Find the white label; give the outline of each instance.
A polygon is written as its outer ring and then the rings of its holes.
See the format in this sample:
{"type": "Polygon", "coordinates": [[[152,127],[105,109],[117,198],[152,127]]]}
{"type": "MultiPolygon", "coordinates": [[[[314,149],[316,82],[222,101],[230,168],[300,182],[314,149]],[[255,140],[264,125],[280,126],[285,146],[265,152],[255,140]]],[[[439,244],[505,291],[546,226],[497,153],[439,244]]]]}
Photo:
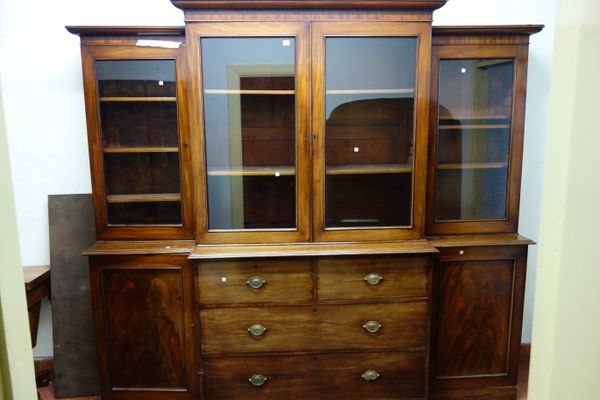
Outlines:
{"type": "Polygon", "coordinates": [[[285,40],[282,40],[282,45],[285,47],[289,47],[291,44],[291,40],[287,39],[283,39],[285,40]]]}
{"type": "Polygon", "coordinates": [[[276,171],[278,172],[275,172],[275,177],[280,177],[280,172],[276,171]]]}
{"type": "Polygon", "coordinates": [[[136,46],[141,47],[149,47],[170,48],[179,48],[181,44],[180,42],[171,41],[157,40],[138,40],[136,44],[136,46]]]}
{"type": "Polygon", "coordinates": [[[460,72],[463,74],[465,74],[467,72],[466,68],[461,68],[460,72]]]}
{"type": "Polygon", "coordinates": [[[360,152],[359,151],[359,147],[354,147],[353,151],[356,153],[360,152]]]}
{"type": "Polygon", "coordinates": [[[227,282],[227,277],[221,277],[221,282],[223,283],[227,282]]]}
{"type": "Polygon", "coordinates": [[[159,86],[163,86],[164,85],[164,81],[160,80],[161,81],[158,81],[159,86]]]}

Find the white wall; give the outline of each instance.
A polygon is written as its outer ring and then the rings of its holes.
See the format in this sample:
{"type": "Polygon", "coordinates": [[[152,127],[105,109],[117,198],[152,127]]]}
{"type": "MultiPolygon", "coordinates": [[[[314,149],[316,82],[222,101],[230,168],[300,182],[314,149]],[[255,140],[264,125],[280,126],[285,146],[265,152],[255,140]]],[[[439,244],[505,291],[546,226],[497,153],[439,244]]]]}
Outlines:
{"type": "MultiPolygon", "coordinates": [[[[449,0],[446,6],[434,13],[434,25],[536,24],[543,24],[547,27],[541,32],[531,37],[527,94],[524,159],[519,233],[537,241],[539,236],[539,225],[545,142],[546,138],[548,110],[548,98],[554,34],[555,0],[449,0]]],[[[537,258],[537,246],[531,246],[529,256],[525,311],[522,341],[531,344],[531,329],[537,258]]]]}
{"type": "MultiPolygon", "coordinates": [[[[0,62],[2,94],[5,100],[5,112],[23,265],[49,264],[47,194],[89,193],[91,189],[89,173],[79,45],[79,39],[65,30],[64,25],[179,25],[183,23],[182,13],[167,0],[112,0],[94,1],[72,0],[0,1],[0,62]]],[[[532,38],[526,133],[521,232],[537,240],[541,181],[547,110],[547,98],[552,37],[550,28],[532,38]]],[[[554,0],[503,0],[451,0],[443,9],[435,13],[435,24],[487,24],[542,23],[550,26],[553,22],[554,0]]],[[[47,305],[43,310],[36,356],[43,357],[52,355],[50,315],[47,305]]],[[[532,269],[530,269],[524,340],[530,339],[531,293],[534,282],[532,269]]],[[[535,265],[536,250],[534,246],[530,259],[530,266],[535,265]]]]}

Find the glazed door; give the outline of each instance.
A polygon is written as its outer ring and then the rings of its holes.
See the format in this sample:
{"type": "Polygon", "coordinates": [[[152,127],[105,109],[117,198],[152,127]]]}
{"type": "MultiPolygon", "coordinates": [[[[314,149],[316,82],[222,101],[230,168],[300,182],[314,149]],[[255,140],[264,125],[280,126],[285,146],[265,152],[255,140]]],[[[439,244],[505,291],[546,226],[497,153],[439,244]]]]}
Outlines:
{"type": "MultiPolygon", "coordinates": [[[[128,46],[85,46],[83,50],[83,60],[90,155],[97,231],[99,239],[172,239],[191,238],[191,212],[189,199],[187,110],[184,90],[182,84],[185,66],[182,49],[175,49],[128,46]]],[[[176,38],[171,43],[177,44],[176,38]]]]}
{"type": "Polygon", "coordinates": [[[210,243],[287,242],[309,240],[308,186],[309,172],[309,98],[308,25],[303,23],[250,23],[195,24],[187,27],[193,97],[191,112],[194,142],[193,150],[196,155],[193,170],[200,185],[197,196],[198,208],[198,241],[210,243]]]}
{"type": "Polygon", "coordinates": [[[434,46],[432,67],[434,79],[432,85],[431,136],[432,146],[430,156],[427,229],[430,234],[447,234],[513,232],[517,230],[523,138],[524,110],[527,55],[527,46],[491,46],[434,46]]]}
{"type": "Polygon", "coordinates": [[[425,183],[425,164],[427,125],[427,100],[429,69],[430,28],[427,24],[395,23],[382,23],[372,24],[339,22],[312,24],[313,153],[313,234],[316,241],[334,241],[415,239],[421,237],[423,230],[423,207],[425,183]]]}

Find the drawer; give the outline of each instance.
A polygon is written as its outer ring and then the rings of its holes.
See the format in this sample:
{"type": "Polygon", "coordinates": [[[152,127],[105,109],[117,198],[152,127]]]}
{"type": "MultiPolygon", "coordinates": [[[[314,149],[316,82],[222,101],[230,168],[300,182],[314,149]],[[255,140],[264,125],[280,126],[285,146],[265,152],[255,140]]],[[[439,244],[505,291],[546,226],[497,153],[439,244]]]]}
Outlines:
{"type": "Polygon", "coordinates": [[[293,351],[324,351],[338,349],[356,350],[365,349],[393,349],[426,347],[428,304],[423,302],[412,303],[355,305],[336,305],[312,307],[277,307],[214,309],[201,310],[202,349],[204,355],[286,352],[293,351]],[[256,323],[267,329],[263,332],[257,331],[255,336],[248,329],[256,323]]]}
{"type": "Polygon", "coordinates": [[[350,300],[396,298],[411,297],[428,297],[428,258],[424,257],[342,257],[344,258],[317,259],[317,295],[319,300],[350,300]]]}
{"type": "Polygon", "coordinates": [[[310,302],[313,298],[312,266],[310,260],[258,260],[254,261],[202,262],[198,263],[198,292],[200,305],[236,303],[277,303],[310,302]]]}
{"type": "Polygon", "coordinates": [[[282,399],[325,400],[336,399],[353,400],[416,399],[425,397],[425,360],[423,352],[397,352],[395,353],[369,353],[303,356],[261,357],[249,357],[214,359],[209,359],[204,362],[203,384],[204,398],[209,400],[258,398],[265,399],[282,399]],[[368,381],[362,376],[368,371],[375,371],[376,380],[368,381]],[[254,385],[250,380],[254,376],[254,385]]]}

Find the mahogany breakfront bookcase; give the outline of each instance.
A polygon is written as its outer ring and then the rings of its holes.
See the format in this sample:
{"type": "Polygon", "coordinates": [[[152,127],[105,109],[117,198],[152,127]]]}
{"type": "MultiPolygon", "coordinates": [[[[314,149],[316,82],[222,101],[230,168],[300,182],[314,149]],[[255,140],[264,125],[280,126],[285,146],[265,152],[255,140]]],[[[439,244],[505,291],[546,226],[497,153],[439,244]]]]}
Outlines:
{"type": "Polygon", "coordinates": [[[88,250],[102,393],[104,399],[160,400],[165,399],[515,399],[528,240],[517,234],[529,36],[542,26],[431,27],[432,12],[445,4],[445,0],[211,0],[171,0],[185,12],[186,27],[67,27],[81,37],[91,170],[98,242],[88,250]]]}

